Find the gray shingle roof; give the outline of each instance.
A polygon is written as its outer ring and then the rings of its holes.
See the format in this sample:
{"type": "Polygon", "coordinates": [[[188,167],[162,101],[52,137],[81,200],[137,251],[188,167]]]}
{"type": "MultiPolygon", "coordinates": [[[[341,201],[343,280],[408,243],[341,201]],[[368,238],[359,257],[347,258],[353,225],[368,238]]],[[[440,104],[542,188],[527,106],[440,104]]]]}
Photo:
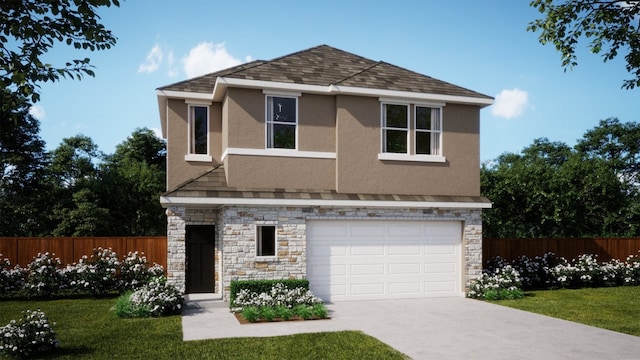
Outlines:
{"type": "Polygon", "coordinates": [[[321,45],[267,61],[259,60],[162,87],[158,90],[163,90],[205,93],[212,93],[217,78],[221,77],[309,85],[318,85],[323,86],[338,85],[354,87],[449,95],[492,99],[489,96],[424,75],[393,65],[380,61],[375,61],[338,49],[325,45],[321,45]]]}
{"type": "Polygon", "coordinates": [[[490,204],[489,200],[481,196],[446,196],[412,195],[370,194],[359,194],[339,193],[334,190],[300,190],[275,188],[271,189],[241,189],[227,186],[223,165],[220,165],[199,176],[180,185],[175,189],[164,194],[163,197],[188,197],[234,199],[279,199],[302,200],[319,200],[374,201],[433,202],[485,203],[490,204]]]}

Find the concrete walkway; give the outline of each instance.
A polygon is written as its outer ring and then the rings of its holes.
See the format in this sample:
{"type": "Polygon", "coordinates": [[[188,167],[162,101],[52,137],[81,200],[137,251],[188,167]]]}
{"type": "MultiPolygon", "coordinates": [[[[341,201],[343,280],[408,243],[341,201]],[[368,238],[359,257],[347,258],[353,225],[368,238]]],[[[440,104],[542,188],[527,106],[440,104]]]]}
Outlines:
{"type": "MultiPolygon", "coordinates": [[[[341,302],[327,305],[331,316],[330,320],[267,323],[240,325],[229,311],[227,303],[206,298],[189,301],[182,318],[183,340],[193,340],[238,337],[259,337],[289,335],[300,333],[352,330],[359,330],[380,340],[414,359],[590,359],[640,359],[640,337],[632,336],[539,315],[465,298],[438,298],[341,302]]],[[[636,318],[628,321],[640,321],[636,318]]]]}

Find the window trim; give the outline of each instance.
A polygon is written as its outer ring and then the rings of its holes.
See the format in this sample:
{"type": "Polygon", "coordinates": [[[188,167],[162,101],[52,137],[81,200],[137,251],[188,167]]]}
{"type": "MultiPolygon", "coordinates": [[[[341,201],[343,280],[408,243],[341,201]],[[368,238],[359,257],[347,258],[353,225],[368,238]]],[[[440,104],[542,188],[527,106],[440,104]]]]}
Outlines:
{"type": "Polygon", "coordinates": [[[444,113],[443,109],[447,104],[443,102],[419,102],[412,99],[400,99],[380,97],[379,100],[381,104],[380,110],[381,114],[380,139],[380,151],[378,155],[378,160],[385,161],[403,161],[426,162],[445,163],[447,160],[443,153],[443,135],[444,113]],[[440,123],[439,139],[438,150],[439,154],[435,155],[429,154],[416,154],[416,147],[417,143],[416,136],[416,107],[438,108],[440,113],[439,119],[440,123]],[[395,153],[385,152],[385,118],[386,114],[385,109],[385,104],[408,106],[408,110],[407,149],[407,153],[395,153]],[[413,121],[410,120],[413,115],[413,121]]]}
{"type": "Polygon", "coordinates": [[[409,155],[410,149],[410,133],[411,129],[410,112],[410,104],[404,102],[396,101],[381,101],[381,149],[380,154],[394,154],[409,155]],[[386,126],[386,105],[390,105],[405,106],[407,109],[407,127],[403,129],[404,128],[398,128],[390,127],[386,126]],[[406,131],[406,138],[407,152],[403,154],[404,153],[395,153],[386,151],[386,130],[402,131],[406,131]]]}
{"type": "MultiPolygon", "coordinates": [[[[442,158],[442,115],[443,111],[441,106],[437,106],[422,104],[417,103],[413,105],[413,113],[414,117],[413,122],[414,129],[413,130],[414,135],[413,152],[414,156],[425,156],[429,157],[442,158]],[[432,110],[437,109],[439,113],[438,120],[438,131],[431,130],[417,129],[417,109],[420,108],[427,108],[432,110]],[[433,143],[434,133],[438,132],[437,133],[438,138],[437,143],[438,146],[435,155],[433,152],[433,145],[431,148],[432,154],[418,154],[417,151],[417,136],[418,132],[429,133],[431,138],[431,146],[433,143]]],[[[433,118],[432,120],[431,126],[433,129],[433,118]]]]}
{"type": "Polygon", "coordinates": [[[187,127],[187,152],[185,156],[185,161],[204,162],[212,162],[210,141],[211,137],[210,131],[211,127],[210,112],[210,107],[211,103],[203,102],[194,102],[186,101],[188,106],[187,127]],[[200,108],[206,108],[206,134],[207,154],[202,154],[192,153],[192,145],[194,141],[192,137],[192,129],[194,120],[194,114],[195,108],[200,108]]]}
{"type": "Polygon", "coordinates": [[[270,150],[286,151],[289,152],[298,151],[299,135],[299,98],[301,94],[297,93],[266,91],[262,91],[265,95],[265,149],[270,150]],[[295,125],[295,141],[294,148],[283,148],[269,147],[269,126],[273,126],[273,124],[278,124],[291,126],[295,125]],[[270,100],[271,102],[274,97],[295,99],[295,123],[287,122],[279,122],[271,120],[270,106],[270,100]]]}
{"type": "Polygon", "coordinates": [[[258,261],[262,261],[277,260],[278,255],[278,237],[277,224],[271,223],[259,223],[255,225],[255,256],[258,261]],[[262,239],[262,234],[261,229],[264,227],[273,227],[274,231],[274,255],[260,255],[260,251],[262,239]]]}

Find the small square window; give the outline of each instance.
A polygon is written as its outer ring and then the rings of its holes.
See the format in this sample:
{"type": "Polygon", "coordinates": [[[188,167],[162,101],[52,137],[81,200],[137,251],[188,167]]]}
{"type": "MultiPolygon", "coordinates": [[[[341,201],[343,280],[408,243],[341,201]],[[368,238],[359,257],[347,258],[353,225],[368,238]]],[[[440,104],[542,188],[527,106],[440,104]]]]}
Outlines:
{"type": "Polygon", "coordinates": [[[276,226],[262,226],[257,226],[256,247],[256,256],[276,256],[276,226]]]}
{"type": "Polygon", "coordinates": [[[383,135],[383,152],[388,153],[401,153],[406,154],[408,149],[408,135],[409,131],[408,122],[408,106],[404,105],[388,104],[383,104],[383,121],[382,125],[383,135]]]}

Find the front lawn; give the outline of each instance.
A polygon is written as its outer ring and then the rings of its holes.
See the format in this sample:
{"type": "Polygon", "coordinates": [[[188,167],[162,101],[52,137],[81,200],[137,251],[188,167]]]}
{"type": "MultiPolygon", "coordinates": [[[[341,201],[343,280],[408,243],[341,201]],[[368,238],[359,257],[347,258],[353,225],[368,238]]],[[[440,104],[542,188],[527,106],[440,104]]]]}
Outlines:
{"type": "Polygon", "coordinates": [[[110,309],[115,303],[115,297],[106,299],[69,299],[42,301],[0,301],[0,326],[7,324],[11,320],[20,318],[20,312],[29,309],[34,310],[39,308],[46,313],[50,321],[56,323],[54,329],[61,343],[57,353],[49,358],[69,359],[74,358],[111,359],[269,359],[406,359],[404,355],[374,338],[357,331],[349,331],[326,333],[302,334],[290,336],[262,338],[239,338],[182,342],[181,316],[144,319],[118,319],[110,309]]]}
{"type": "Polygon", "coordinates": [[[632,335],[640,336],[640,290],[640,286],[625,286],[621,287],[545,290],[527,292],[524,298],[517,300],[507,300],[495,301],[494,303],[514,308],[598,327],[632,335]]]}

